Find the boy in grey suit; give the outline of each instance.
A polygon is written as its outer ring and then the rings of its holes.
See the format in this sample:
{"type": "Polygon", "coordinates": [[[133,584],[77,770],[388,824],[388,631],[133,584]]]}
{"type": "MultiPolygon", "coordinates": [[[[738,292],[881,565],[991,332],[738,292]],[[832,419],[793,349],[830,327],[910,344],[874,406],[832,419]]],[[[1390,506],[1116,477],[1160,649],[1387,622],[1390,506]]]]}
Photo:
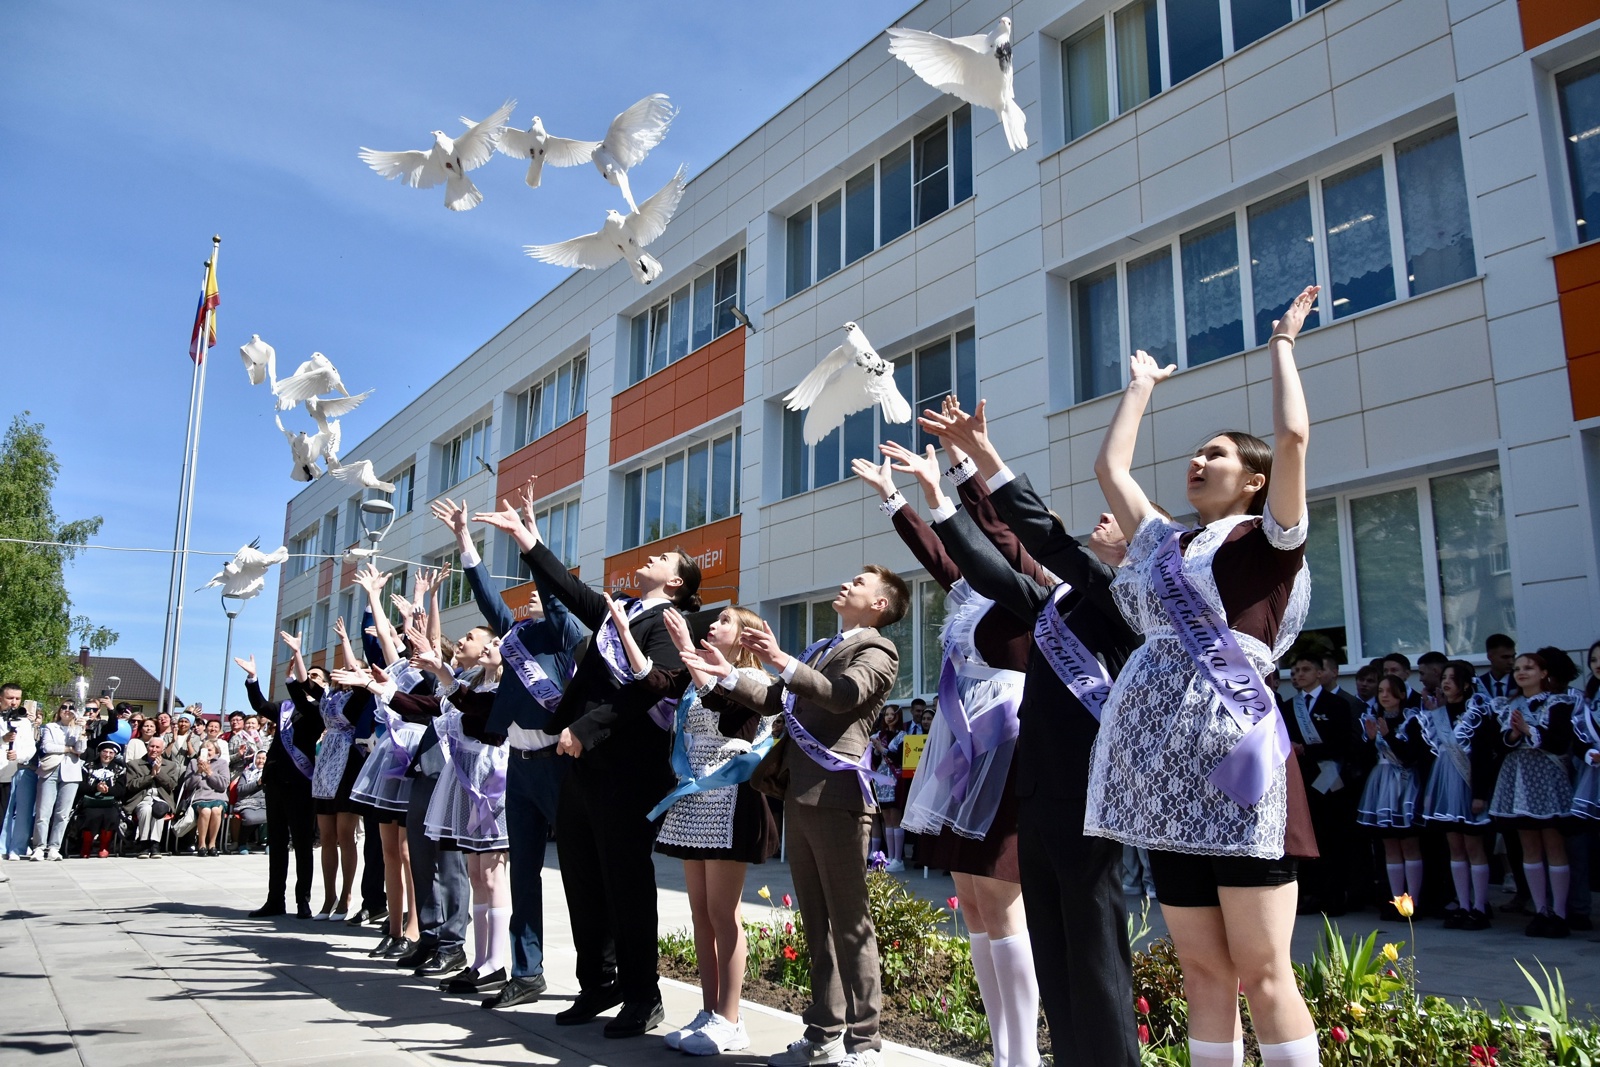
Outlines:
{"type": "Polygon", "coordinates": [[[842,632],[797,658],[782,652],[769,628],[745,630],[740,640],[780,677],[766,681],[732,673],[726,661],[710,650],[697,658],[699,667],[720,677],[721,695],[765,714],[785,713],[786,736],[757,771],[757,785],[784,800],[789,861],[810,946],[813,1002],[802,1017],[807,1024],[804,1036],[767,1061],[773,1067],[810,1067],[822,1064],[874,1067],[880,1062],[879,1018],[881,1003],[877,942],[868,911],[866,849],[876,802],[867,774],[870,731],[898,674],[898,649],[876,629],[900,621],[910,604],[906,583],[890,570],[873,565],[842,585],[833,602],[842,632]]]}

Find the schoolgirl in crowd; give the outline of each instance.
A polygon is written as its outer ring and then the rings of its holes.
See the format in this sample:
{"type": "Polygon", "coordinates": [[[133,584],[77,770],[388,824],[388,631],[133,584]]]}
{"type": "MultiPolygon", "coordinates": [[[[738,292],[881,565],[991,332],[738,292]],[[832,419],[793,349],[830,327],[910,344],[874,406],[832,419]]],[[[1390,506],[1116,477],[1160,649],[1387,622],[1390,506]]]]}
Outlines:
{"type": "Polygon", "coordinates": [[[1421,794],[1420,815],[1427,827],[1445,834],[1456,901],[1445,920],[1445,928],[1484,929],[1490,925],[1488,843],[1492,830],[1487,810],[1494,786],[1497,757],[1497,722],[1492,704],[1480,694],[1471,665],[1458,659],[1446,663],[1438,686],[1439,700],[1431,707],[1426,707],[1416,716],[1434,760],[1421,794]]]}
{"type": "Polygon", "coordinates": [[[1573,792],[1572,815],[1579,823],[1582,832],[1591,832],[1600,821],[1600,707],[1596,707],[1600,699],[1600,640],[1589,647],[1586,659],[1591,675],[1585,687],[1583,704],[1576,711],[1574,726],[1577,745],[1574,750],[1577,760],[1577,773],[1573,792]]]}
{"type": "MultiPolygon", "coordinates": [[[[875,788],[879,805],[880,830],[877,826],[869,842],[869,854],[885,851],[888,871],[904,871],[904,830],[900,827],[911,780],[901,777],[904,737],[910,732],[902,721],[899,709],[891,705],[885,707],[880,715],[877,729],[872,736],[871,744],[878,773],[875,788]]],[[[923,731],[918,722],[915,726],[917,734],[923,731]]]]}
{"type": "MultiPolygon", "coordinates": [[[[1357,822],[1382,839],[1386,872],[1393,898],[1409,893],[1414,901],[1420,901],[1424,869],[1421,844],[1422,816],[1418,809],[1421,781],[1427,777],[1422,763],[1427,749],[1422,726],[1408,706],[1408,690],[1404,678],[1386,673],[1379,681],[1376,697],[1377,710],[1362,717],[1366,764],[1371,768],[1358,806],[1357,822]]],[[[1385,917],[1399,917],[1393,902],[1384,904],[1385,917]]]]}
{"type": "MultiPolygon", "coordinates": [[[[315,703],[319,707],[324,725],[311,786],[322,850],[321,863],[324,893],[323,906],[313,919],[343,922],[350,910],[358,857],[356,830],[365,808],[352,799],[352,789],[366,757],[365,750],[355,743],[358,737],[370,735],[372,728],[372,702],[369,695],[330,681],[328,673],[313,667],[309,680],[298,696],[290,690],[297,702],[315,703]]],[[[337,618],[333,629],[340,642],[341,662],[349,669],[357,662],[342,616],[337,618]]]]}

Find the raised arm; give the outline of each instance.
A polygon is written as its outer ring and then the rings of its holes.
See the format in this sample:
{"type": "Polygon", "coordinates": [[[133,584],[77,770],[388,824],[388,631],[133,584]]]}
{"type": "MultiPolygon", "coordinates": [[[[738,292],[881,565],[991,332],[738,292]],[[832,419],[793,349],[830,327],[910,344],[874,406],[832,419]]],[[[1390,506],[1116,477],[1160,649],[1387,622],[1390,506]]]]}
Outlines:
{"type": "Polygon", "coordinates": [[[335,621],[334,629],[340,643],[341,661],[346,668],[355,669],[360,662],[354,652],[343,617],[339,615],[335,621]]]}
{"type": "Polygon", "coordinates": [[[932,528],[953,561],[975,592],[994,601],[1020,621],[1032,623],[1041,607],[1047,602],[1049,593],[1040,583],[1016,570],[976,525],[965,508],[934,524],[932,528]]]}
{"type": "Polygon", "coordinates": [[[356,584],[362,588],[366,596],[367,610],[371,613],[382,660],[384,666],[392,664],[398,659],[398,645],[393,627],[381,602],[383,588],[387,577],[369,562],[365,567],[358,569],[354,577],[356,584]]]}
{"type": "Polygon", "coordinates": [[[1306,487],[1305,464],[1309,434],[1309,417],[1302,386],[1294,359],[1295,340],[1320,291],[1318,286],[1310,285],[1299,294],[1281,319],[1274,322],[1269,347],[1272,364],[1274,435],[1273,444],[1274,458],[1267,503],[1275,520],[1286,529],[1298,526],[1306,510],[1306,487]]]}
{"type": "Polygon", "coordinates": [[[285,631],[280,631],[280,639],[291,652],[290,674],[293,679],[302,683],[307,679],[307,669],[301,653],[302,642],[300,637],[285,631]]]}
{"type": "Polygon", "coordinates": [[[1135,352],[1130,359],[1130,381],[1113,415],[1095,463],[1095,473],[1113,514],[1130,540],[1143,521],[1153,510],[1147,496],[1131,473],[1139,426],[1155,386],[1176,371],[1176,365],[1161,367],[1143,350],[1135,352]]]}
{"type": "MultiPolygon", "coordinates": [[[[945,553],[941,544],[914,508],[899,497],[899,505],[890,517],[896,532],[934,579],[947,590],[962,576],[945,553]]],[[[893,459],[899,453],[890,453],[884,445],[886,458],[881,466],[863,459],[852,460],[852,472],[875,489],[883,501],[888,502],[899,496],[892,477],[893,459]]],[[[949,501],[940,493],[935,472],[931,492],[919,475],[918,482],[924,486],[924,495],[932,509],[937,511],[941,503],[949,506],[949,501]]],[[[904,453],[914,460],[921,460],[913,453],[904,453]]]]}

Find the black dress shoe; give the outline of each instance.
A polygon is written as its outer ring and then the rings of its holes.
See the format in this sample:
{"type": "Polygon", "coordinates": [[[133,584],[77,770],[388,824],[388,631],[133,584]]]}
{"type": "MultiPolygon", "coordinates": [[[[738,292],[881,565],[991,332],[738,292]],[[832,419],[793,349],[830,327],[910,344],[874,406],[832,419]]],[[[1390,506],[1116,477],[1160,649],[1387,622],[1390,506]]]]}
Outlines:
{"type": "Polygon", "coordinates": [[[281,916],[286,914],[286,907],[282,901],[269,901],[261,907],[248,913],[249,918],[259,918],[281,916]]]}
{"type": "Polygon", "coordinates": [[[622,1003],[620,989],[614,982],[607,985],[581,991],[572,1005],[555,1016],[556,1023],[563,1026],[582,1024],[590,1021],[607,1009],[622,1003]]]}
{"type": "Polygon", "coordinates": [[[389,916],[389,910],[385,907],[370,911],[365,921],[369,925],[379,925],[386,921],[389,916]]]}
{"type": "Polygon", "coordinates": [[[453,976],[458,972],[466,969],[468,962],[463,949],[456,948],[445,952],[436,952],[423,964],[415,969],[416,977],[427,978],[442,978],[446,976],[453,976]]]}
{"type": "Polygon", "coordinates": [[[481,974],[474,969],[470,969],[464,974],[445,982],[442,987],[446,993],[457,994],[474,994],[495,989],[505,984],[508,976],[507,969],[503,966],[492,971],[481,974]]]}
{"type": "Polygon", "coordinates": [[[625,1003],[615,1018],[607,1022],[604,1028],[604,1035],[608,1038],[625,1038],[641,1036],[664,1021],[664,1007],[658,996],[654,1000],[625,1003]]]}
{"type": "Polygon", "coordinates": [[[371,917],[372,913],[367,908],[363,908],[359,910],[351,913],[345,920],[346,925],[353,926],[360,926],[367,922],[371,917]]]}
{"type": "Polygon", "coordinates": [[[297,917],[301,919],[309,919],[314,915],[307,901],[300,901],[297,906],[297,917]]]}
{"type": "Polygon", "coordinates": [[[386,931],[376,946],[368,952],[369,958],[379,958],[385,956],[389,949],[394,943],[396,939],[386,931]]]}
{"type": "Polygon", "coordinates": [[[486,1009],[503,1008],[534,1001],[547,990],[547,984],[543,974],[526,977],[515,977],[510,979],[497,994],[486,999],[479,1006],[486,1009]]]}
{"type": "Polygon", "coordinates": [[[396,966],[405,969],[414,970],[428,962],[437,953],[437,945],[418,941],[408,953],[399,957],[395,960],[396,966]]]}
{"type": "Polygon", "coordinates": [[[397,960],[408,956],[416,949],[416,942],[403,937],[391,938],[391,943],[384,954],[384,958],[397,960]]]}

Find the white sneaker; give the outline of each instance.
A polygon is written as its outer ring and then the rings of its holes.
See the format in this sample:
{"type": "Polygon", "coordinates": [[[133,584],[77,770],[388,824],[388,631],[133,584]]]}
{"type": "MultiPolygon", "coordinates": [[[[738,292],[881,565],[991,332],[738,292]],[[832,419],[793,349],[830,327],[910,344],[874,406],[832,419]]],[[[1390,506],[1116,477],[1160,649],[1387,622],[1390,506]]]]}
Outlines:
{"type": "Polygon", "coordinates": [[[672,1031],[664,1035],[664,1043],[670,1049],[679,1050],[685,1038],[700,1031],[710,1024],[714,1017],[714,1013],[701,1009],[688,1024],[681,1028],[672,1031]]]}
{"type": "Polygon", "coordinates": [[[4,857],[6,861],[17,861],[19,857],[15,852],[7,852],[4,857]]]}
{"type": "Polygon", "coordinates": [[[839,1062],[839,1067],[881,1067],[881,1055],[879,1050],[869,1048],[849,1055],[839,1062]]]}
{"type": "Polygon", "coordinates": [[[707,1056],[748,1049],[750,1045],[749,1037],[742,1021],[730,1021],[714,1013],[710,1022],[699,1031],[685,1038],[681,1044],[681,1051],[690,1055],[707,1056]]]}
{"type": "Polygon", "coordinates": [[[845,1061],[842,1032],[827,1041],[819,1043],[803,1038],[791,1043],[786,1050],[769,1057],[767,1061],[768,1067],[818,1067],[825,1064],[839,1064],[845,1061]]]}
{"type": "Polygon", "coordinates": [[[47,851],[46,859],[52,861],[60,861],[64,859],[59,849],[52,848],[47,851]]]}
{"type": "Polygon", "coordinates": [[[43,861],[46,857],[44,847],[31,849],[26,855],[26,859],[30,861],[37,862],[43,861]]]}
{"type": "Polygon", "coordinates": [[[906,868],[903,860],[895,859],[888,861],[885,867],[886,872],[897,873],[904,872],[906,868]]]}

